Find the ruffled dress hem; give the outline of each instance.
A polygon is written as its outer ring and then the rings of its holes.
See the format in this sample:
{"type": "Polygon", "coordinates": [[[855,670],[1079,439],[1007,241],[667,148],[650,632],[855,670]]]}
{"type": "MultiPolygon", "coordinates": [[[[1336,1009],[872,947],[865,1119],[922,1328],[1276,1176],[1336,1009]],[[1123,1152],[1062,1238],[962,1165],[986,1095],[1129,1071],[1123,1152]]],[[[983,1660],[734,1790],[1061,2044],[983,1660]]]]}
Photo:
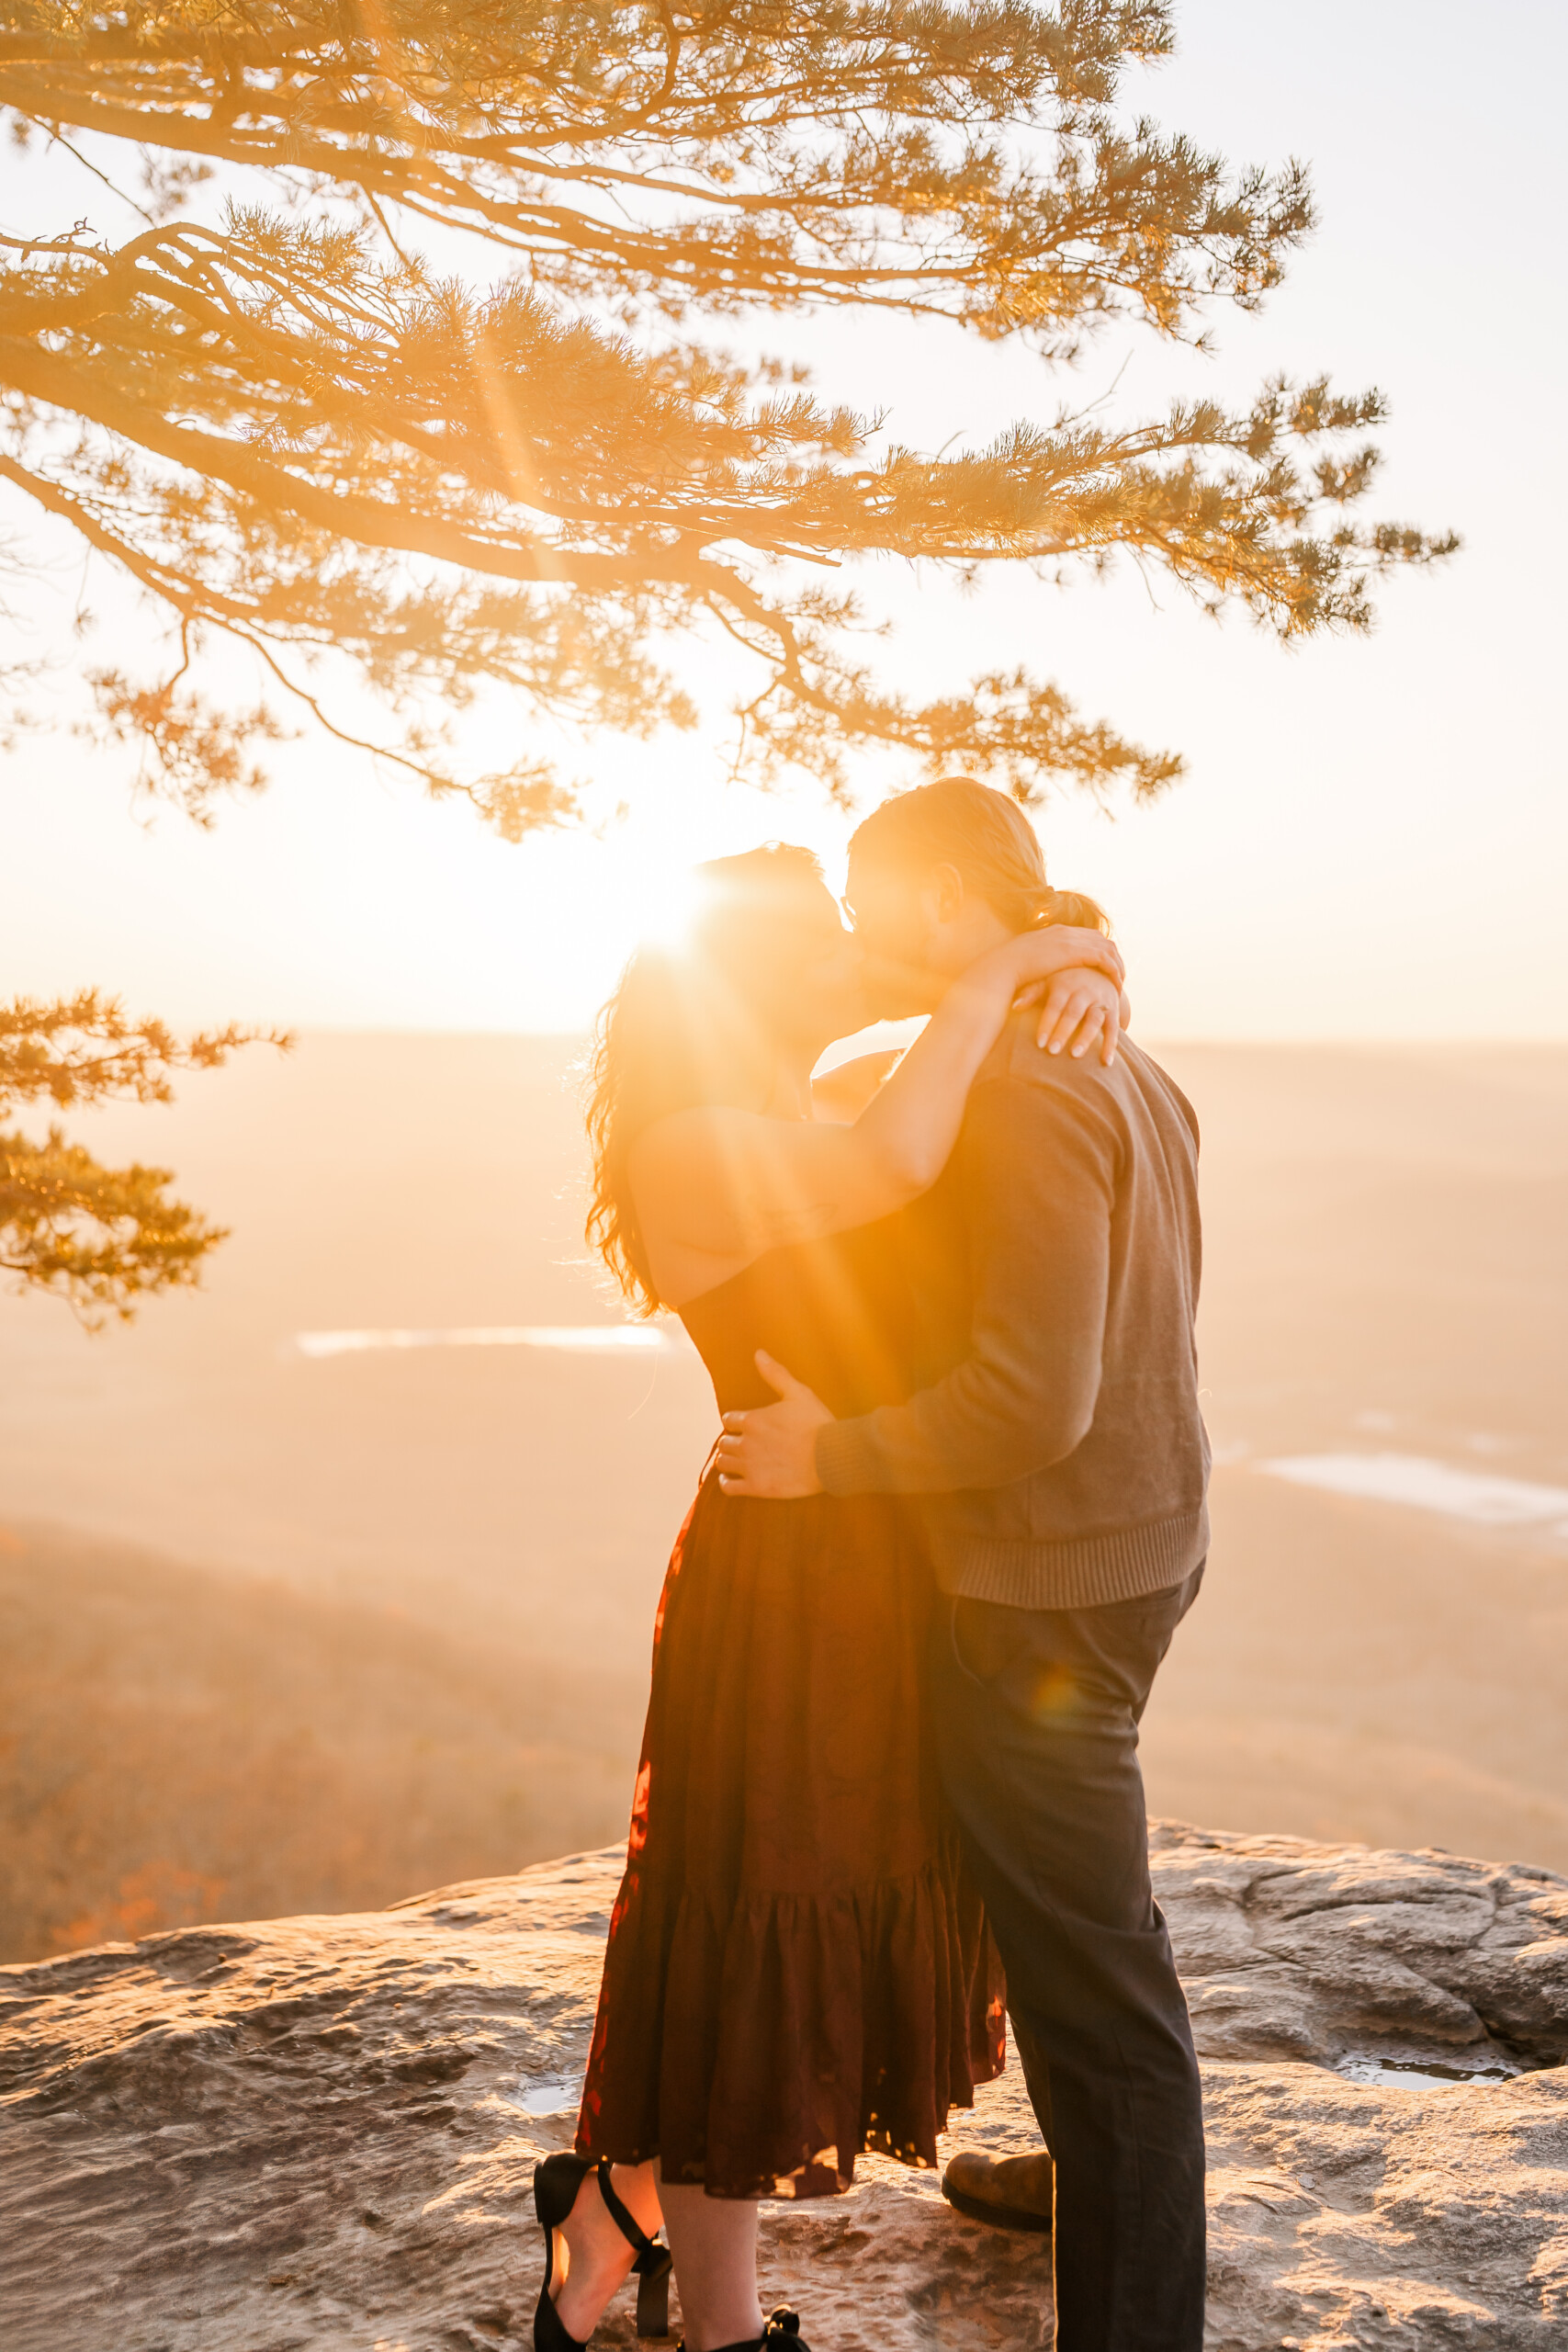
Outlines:
{"type": "Polygon", "coordinates": [[[878,2153],[915,2168],[935,2168],[938,2139],[953,2109],[972,2107],[975,2086],[1002,2072],[1006,2019],[998,1964],[953,1833],[940,1856],[906,1877],[860,1882],[838,1894],[677,1892],[633,1861],[615,1905],[606,1975],[576,2136],[580,2154],[632,2165],[659,2156],[665,2177],[726,2199],[815,2198],[848,2190],[859,2154],[878,2153]]]}

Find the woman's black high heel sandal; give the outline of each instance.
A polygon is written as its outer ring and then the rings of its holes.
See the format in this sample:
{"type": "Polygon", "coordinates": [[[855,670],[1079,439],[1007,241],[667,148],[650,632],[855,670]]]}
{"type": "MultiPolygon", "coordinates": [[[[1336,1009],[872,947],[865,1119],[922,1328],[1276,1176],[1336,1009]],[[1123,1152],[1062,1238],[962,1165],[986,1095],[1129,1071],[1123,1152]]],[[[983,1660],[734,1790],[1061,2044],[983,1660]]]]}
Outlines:
{"type": "Polygon", "coordinates": [[[668,2289],[671,2262],[671,2251],[643,2232],[613,2188],[609,2158],[595,2163],[569,2152],[558,2152],[540,2161],[534,2173],[534,2208],[546,2241],[547,2267],[535,2317],[534,2340],[536,2352],[583,2352],[583,2346],[567,2331],[550,2294],[555,2265],[555,2234],[570,2217],[585,2177],[595,2172],[606,2210],[636,2253],[631,2274],[637,2278],[637,2332],[639,2338],[661,2338],[669,2335],[668,2289]]]}
{"type": "MultiPolygon", "coordinates": [[[[719,2352],[810,2352],[799,2333],[800,2324],[798,2314],[783,2305],[776,2307],[767,2317],[762,2336],[719,2348],[719,2352]]],[[[684,2339],[676,2352],[685,2352],[684,2339]]]]}

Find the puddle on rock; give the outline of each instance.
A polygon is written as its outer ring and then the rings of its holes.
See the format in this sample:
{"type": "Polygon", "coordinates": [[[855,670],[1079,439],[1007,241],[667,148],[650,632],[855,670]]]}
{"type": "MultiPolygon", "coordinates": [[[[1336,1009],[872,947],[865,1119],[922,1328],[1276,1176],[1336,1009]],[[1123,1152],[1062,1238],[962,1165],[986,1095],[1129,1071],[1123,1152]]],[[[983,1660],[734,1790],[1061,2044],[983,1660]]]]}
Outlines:
{"type": "Polygon", "coordinates": [[[1359,2085],[1382,2087],[1452,2087],[1512,2080],[1524,2070],[1503,2061],[1463,2066],[1438,2060],[1354,2054],[1337,2061],[1334,2069],[1342,2077],[1359,2085]]]}
{"type": "Polygon", "coordinates": [[[529,2116],[537,2119],[576,2113],[581,2102],[582,2084],[581,2075],[540,2077],[507,2102],[529,2116]]]}

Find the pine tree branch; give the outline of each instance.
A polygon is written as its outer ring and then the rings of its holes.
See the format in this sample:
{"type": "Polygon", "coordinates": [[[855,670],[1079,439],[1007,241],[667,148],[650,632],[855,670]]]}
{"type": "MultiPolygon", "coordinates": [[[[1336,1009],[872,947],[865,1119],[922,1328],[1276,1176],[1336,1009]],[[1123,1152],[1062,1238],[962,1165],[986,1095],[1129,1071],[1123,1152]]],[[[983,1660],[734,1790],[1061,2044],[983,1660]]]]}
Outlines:
{"type": "Polygon", "coordinates": [[[266,1042],[286,1052],[295,1041],[286,1033],[235,1024],[180,1039],[161,1021],[128,1021],[119,1001],[94,988],[52,1002],[20,997],[0,1006],[0,1113],[25,1102],[47,1099],[58,1108],[95,1107],[113,1099],[164,1103],[172,1100],[172,1075],[181,1069],[207,1070],[221,1067],[233,1052],[251,1043],[266,1042]]]}
{"type": "Polygon", "coordinates": [[[18,1277],[21,1287],[62,1297],[88,1329],[99,1329],[110,1317],[131,1321],[141,1298],[198,1283],[204,1261],[228,1234],[166,1193],[172,1172],[137,1163],[122,1169],[107,1169],[52,1126],[41,1146],[18,1133],[0,1134],[0,1268],[18,1277]]]}
{"type": "Polygon", "coordinates": [[[349,537],[365,547],[422,555],[509,580],[611,589],[644,581],[693,584],[695,577],[692,565],[654,562],[635,569],[614,559],[558,550],[540,542],[500,544],[427,516],[409,515],[365,497],[326,492],[262,458],[250,447],[172,422],[83,369],[14,338],[0,335],[0,379],[23,394],[78,415],[275,512],[292,514],[334,537],[349,537]]]}
{"type": "MultiPolygon", "coordinates": [[[[908,705],[844,655],[859,607],[819,576],[888,553],[970,577],[980,564],[1138,561],[1216,611],[1238,605],[1284,638],[1370,625],[1372,582],[1450,552],[1452,539],[1350,517],[1376,474],[1367,430],[1382,403],[1276,383],[1240,413],[1201,401],[1115,430],[1082,418],[1019,426],[985,450],[938,459],[872,446],[881,426],[689,344],[662,348],[592,325],[584,304],[706,311],[810,301],[930,311],[1059,356],[1118,314],[1179,334],[1215,300],[1254,304],[1311,224],[1303,172],[1244,170],[1111,110],[1122,62],[1169,48],[1167,6],[891,6],[881,0],[730,0],[716,13],[671,0],[544,0],[502,20],[382,0],[372,21],[326,0],[285,0],[260,17],[233,0],[192,0],[85,27],[66,0],[34,0],[32,24],[0,44],[0,87],[49,129],[87,126],[149,150],[232,164],[299,199],[287,217],[231,209],[222,224],[158,225],[111,252],[85,233],[6,244],[6,480],[123,568],[197,647],[206,629],[243,641],[330,733],[495,808],[496,778],[461,783],[416,713],[425,693],[451,710],[499,684],[584,728],[691,725],[696,714],[649,649],[710,627],[761,673],[741,685],[742,756],[842,785],[847,741],[997,766],[1026,792],[1052,775],[1157,790],[1174,765],[1076,719],[1059,690],[1017,674],[908,705]],[[435,278],[388,226],[393,205],[523,253],[528,275],[487,295],[435,278]],[[296,660],[335,650],[407,721],[378,741],[299,684],[296,660]]],[[[228,719],[175,678],[140,686],[117,669],[92,677],[110,729],[140,739],[187,808],[256,779],[240,748],[268,731],[265,711],[228,719]]],[[[504,821],[553,820],[570,797],[528,758],[504,821]]]]}

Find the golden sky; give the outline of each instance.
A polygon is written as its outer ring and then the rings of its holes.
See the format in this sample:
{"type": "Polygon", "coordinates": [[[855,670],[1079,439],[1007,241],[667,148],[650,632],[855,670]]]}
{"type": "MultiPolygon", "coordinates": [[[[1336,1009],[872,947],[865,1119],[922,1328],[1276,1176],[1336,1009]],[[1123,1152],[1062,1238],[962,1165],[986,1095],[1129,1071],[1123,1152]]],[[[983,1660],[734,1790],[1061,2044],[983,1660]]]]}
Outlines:
{"type": "MultiPolygon", "coordinates": [[[[1568,808],[1557,707],[1564,492],[1554,455],[1564,361],[1557,165],[1567,11],[1539,0],[1502,0],[1492,8],[1332,0],[1305,18],[1270,0],[1182,0],[1183,53],[1127,96],[1236,161],[1304,154],[1314,164],[1324,227],[1260,318],[1218,317],[1214,358],[1163,351],[1145,337],[1106,342],[1066,387],[1026,356],[887,321],[764,322],[756,347],[810,357],[828,395],[888,409],[897,438],[926,449],[1105,395],[1121,410],[1156,409],[1179,388],[1244,397],[1274,368],[1382,386],[1393,402],[1378,512],[1463,533],[1465,551],[1446,571],[1389,586],[1375,637],[1285,652],[1245,626],[1203,622],[1168,582],[1051,587],[999,572],[974,594],[879,567],[863,586],[899,620],[896,670],[942,684],[1021,659],[1134,736],[1186,752],[1191,773],[1158,808],[1107,820],[1067,797],[1041,813],[1052,876],[1103,897],[1128,953],[1138,1027],[1153,1036],[1568,1036],[1568,956],[1559,903],[1568,867],[1568,808]]],[[[604,833],[502,846],[458,806],[434,808],[319,742],[282,746],[268,796],[225,810],[209,834],[136,803],[120,762],[73,739],[64,684],[38,700],[61,724],[21,741],[5,762],[0,994],[99,983],[179,1021],[240,1016],[327,1027],[568,1029],[587,1020],[648,911],[686,862],[774,836],[807,841],[840,863],[847,824],[811,793],[765,799],[722,786],[721,736],[593,747],[591,774],[604,808],[627,797],[635,813],[604,833]]],[[[79,573],[63,563],[34,615],[40,645],[64,631],[79,573]]],[[[867,803],[915,774],[879,764],[858,779],[867,803]]]]}

